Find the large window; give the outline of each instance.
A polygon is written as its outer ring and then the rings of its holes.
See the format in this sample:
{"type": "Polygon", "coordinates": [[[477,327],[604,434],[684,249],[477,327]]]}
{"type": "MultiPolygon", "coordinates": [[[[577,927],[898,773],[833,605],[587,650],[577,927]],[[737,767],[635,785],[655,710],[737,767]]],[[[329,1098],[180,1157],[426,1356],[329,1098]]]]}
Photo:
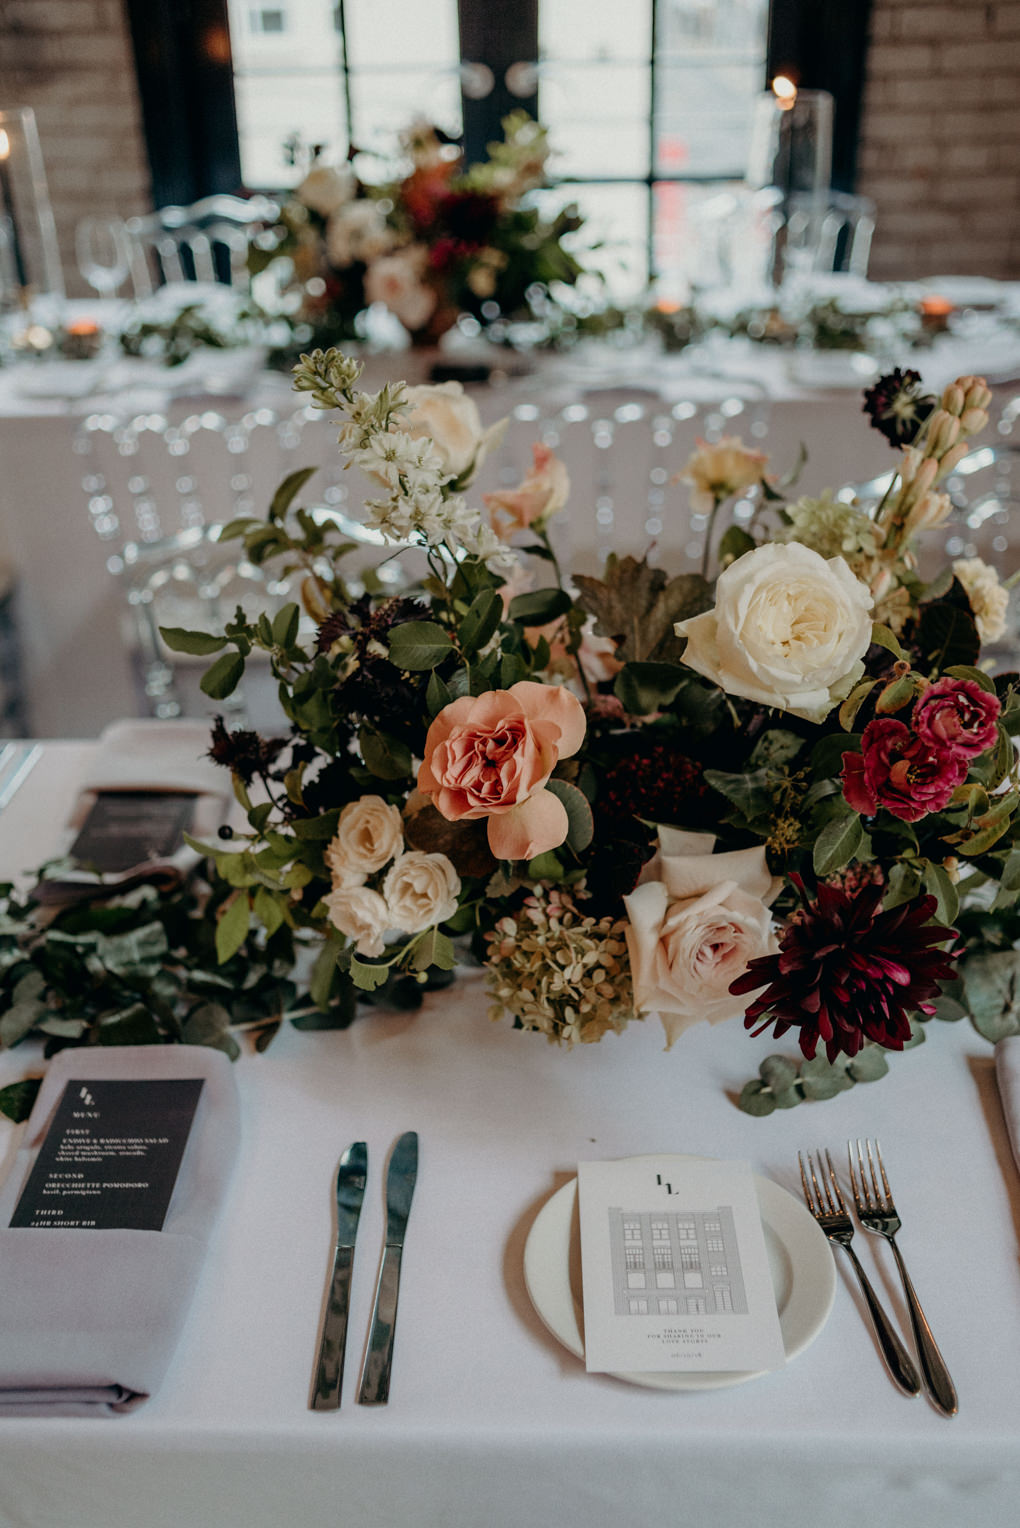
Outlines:
{"type": "MultiPolygon", "coordinates": [[[[501,90],[527,104],[550,129],[556,189],[546,194],[549,203],[578,202],[588,221],[583,239],[600,247],[588,261],[602,268],[616,296],[632,296],[660,269],[673,269],[689,244],[689,225],[708,184],[744,175],[752,97],[764,86],[768,0],[632,0],[623,13],[617,0],[539,0],[537,44],[522,25],[519,56],[502,72],[501,90]]],[[[340,158],[350,145],[391,156],[398,131],[416,115],[426,116],[455,138],[463,132],[462,96],[481,101],[498,86],[492,56],[462,59],[456,0],[279,0],[270,8],[228,0],[242,174],[248,186],[273,189],[295,183],[294,144],[322,144],[340,158]]]]}

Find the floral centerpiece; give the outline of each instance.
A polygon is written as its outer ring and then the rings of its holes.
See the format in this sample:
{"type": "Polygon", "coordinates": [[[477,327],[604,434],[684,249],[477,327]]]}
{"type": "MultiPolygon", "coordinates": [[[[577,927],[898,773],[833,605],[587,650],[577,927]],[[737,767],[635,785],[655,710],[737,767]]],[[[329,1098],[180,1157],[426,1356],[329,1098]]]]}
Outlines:
{"type": "Polygon", "coordinates": [[[504,120],[504,141],[490,145],[486,161],[467,165],[462,152],[426,123],[417,123],[401,138],[405,174],[377,185],[361,181],[352,165],[333,166],[316,158],[292,196],[281,206],[277,226],[258,235],[249,252],[251,272],[286,269],[285,287],[298,297],[296,316],[317,343],[332,343],[362,335],[361,316],[371,304],[381,303],[397,317],[417,343],[434,344],[462,313],[472,314],[482,326],[529,312],[529,295],[541,291],[546,302],[551,283],[574,284],[582,269],[561,241],[582,226],[574,208],[546,220],[527,196],[544,183],[548,146],[545,130],[521,111],[504,120]]]}
{"type": "Polygon", "coordinates": [[[28,955],[17,922],[32,911],[11,901],[0,935],[4,966],[0,1039],[40,1029],[59,1045],[150,1024],[152,1040],[199,1036],[223,1045],[229,1014],[268,1033],[285,1017],[316,1028],[350,1024],[361,1000],[413,1002],[470,957],[486,967],[492,1016],[566,1046],[593,1042],[657,1015],[670,1048],[699,1020],[796,1038],[800,1056],[767,1056],[740,1101],[753,1114],[832,1094],[886,1071],[888,1053],[919,1043],[930,1017],[970,1017],[989,1040],[1020,1029],[1014,994],[1020,973],[1020,849],[1017,675],[991,673],[981,646],[1003,636],[1008,593],[990,566],[963,558],[926,583],[918,569],[919,540],[951,514],[945,482],[988,421],[989,389],[966,376],[932,398],[914,373],[895,372],[866,393],[866,414],[891,442],[895,471],[880,503],[784,497],[764,455],[731,438],[698,445],[676,480],[708,522],[704,572],[675,575],[634,557],[610,558],[600,577],[564,574],[550,532],[570,493],[565,467],[541,444],[519,489],[467,497],[492,438],[456,388],[358,390],[359,364],[335,349],[302,357],[295,388],[339,421],[339,449],[367,483],[366,517],[400,557],[418,556],[421,572],[396,596],[344,581],[348,543],[330,512],[296,506],[311,472],[293,473],[275,494],[266,518],[236,520],[222,534],[300,583],[301,603],[234,621],[220,634],[163,629],[172,649],[213,657],[202,688],[217,701],[233,693],[256,649],[268,655],[290,731],[277,739],[215,724],[210,755],[230,770],[247,825],[208,845],[212,897],[156,914],[138,901],[95,928],[77,921],[28,955]],[[96,995],[93,1028],[61,1029],[59,980],[74,947],[96,995]],[[736,499],[755,508],[746,524],[724,513],[736,499]],[[174,992],[189,1005],[184,1025],[172,1015],[174,992]]]}

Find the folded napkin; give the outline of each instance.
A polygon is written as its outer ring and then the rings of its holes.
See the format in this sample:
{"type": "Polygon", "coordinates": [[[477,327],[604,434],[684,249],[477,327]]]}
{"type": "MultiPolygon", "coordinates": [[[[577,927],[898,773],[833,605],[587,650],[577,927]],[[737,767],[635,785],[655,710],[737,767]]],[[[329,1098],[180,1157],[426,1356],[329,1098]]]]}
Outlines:
{"type": "Polygon", "coordinates": [[[1002,1105],[1015,1162],[1020,1171],[1020,1036],[1011,1036],[998,1042],[995,1047],[996,1076],[1002,1105]]]}
{"type": "Polygon", "coordinates": [[[10,1175],[0,1190],[0,1416],[53,1415],[108,1415],[134,1408],[155,1392],[174,1353],[237,1153],[239,1130],[238,1096],[231,1063],[222,1052],[195,1046],[66,1048],[51,1061],[10,1175]],[[162,1230],[11,1228],[10,1221],[66,1082],[75,1079],[113,1080],[201,1078],[204,1083],[162,1230]]]}
{"type": "MultiPolygon", "coordinates": [[[[200,839],[214,833],[223,821],[232,799],[229,773],[208,759],[210,731],[207,721],[126,720],[112,724],[101,734],[98,750],[82,782],[67,823],[62,852],[67,855],[97,802],[105,792],[166,792],[195,799],[188,831],[200,839]]],[[[64,870],[35,889],[38,899],[47,905],[83,900],[148,881],[169,890],[198,864],[200,856],[184,843],[170,855],[153,857],[100,877],[83,866],[64,870]]]]}

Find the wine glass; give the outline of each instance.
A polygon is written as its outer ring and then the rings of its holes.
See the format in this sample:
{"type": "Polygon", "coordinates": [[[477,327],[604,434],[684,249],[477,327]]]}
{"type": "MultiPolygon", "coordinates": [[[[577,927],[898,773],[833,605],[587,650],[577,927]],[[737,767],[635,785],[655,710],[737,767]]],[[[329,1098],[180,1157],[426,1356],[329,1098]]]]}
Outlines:
{"type": "Polygon", "coordinates": [[[78,267],[82,276],[101,298],[113,298],[128,277],[130,270],[130,245],[126,227],[122,219],[109,216],[86,216],[78,222],[75,234],[75,243],[78,267]]]}

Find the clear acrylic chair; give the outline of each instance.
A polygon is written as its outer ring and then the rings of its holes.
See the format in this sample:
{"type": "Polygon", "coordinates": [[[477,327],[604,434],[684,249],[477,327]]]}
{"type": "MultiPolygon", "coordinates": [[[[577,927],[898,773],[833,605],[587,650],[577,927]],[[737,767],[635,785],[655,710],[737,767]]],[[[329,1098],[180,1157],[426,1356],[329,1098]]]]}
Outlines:
{"type": "MultiPolygon", "coordinates": [[[[125,634],[139,683],[140,709],[160,718],[220,708],[238,716],[250,709],[247,690],[216,707],[193,693],[208,660],[192,661],[170,651],[159,635],[161,625],[220,632],[239,605],[252,617],[263,610],[271,614],[297,595],[300,577],[278,577],[273,568],[258,568],[245,555],[240,540],[220,541],[220,530],[231,519],[264,515],[278,482],[300,466],[324,464],[300,501],[318,516],[327,516],[356,531],[332,429],[313,408],[253,406],[232,418],[220,409],[185,400],[173,408],[129,415],[104,405],[79,421],[74,443],[91,523],[108,551],[107,567],[124,589],[127,606],[125,634]]],[[[366,543],[365,557],[374,560],[376,548],[366,543]]]]}
{"type": "Polygon", "coordinates": [[[188,206],[170,206],[128,220],[126,226],[131,248],[131,278],[135,298],[150,296],[157,287],[170,283],[190,281],[226,284],[241,292],[248,289],[247,251],[251,235],[276,216],[276,204],[264,197],[243,198],[215,194],[188,206]]]}

